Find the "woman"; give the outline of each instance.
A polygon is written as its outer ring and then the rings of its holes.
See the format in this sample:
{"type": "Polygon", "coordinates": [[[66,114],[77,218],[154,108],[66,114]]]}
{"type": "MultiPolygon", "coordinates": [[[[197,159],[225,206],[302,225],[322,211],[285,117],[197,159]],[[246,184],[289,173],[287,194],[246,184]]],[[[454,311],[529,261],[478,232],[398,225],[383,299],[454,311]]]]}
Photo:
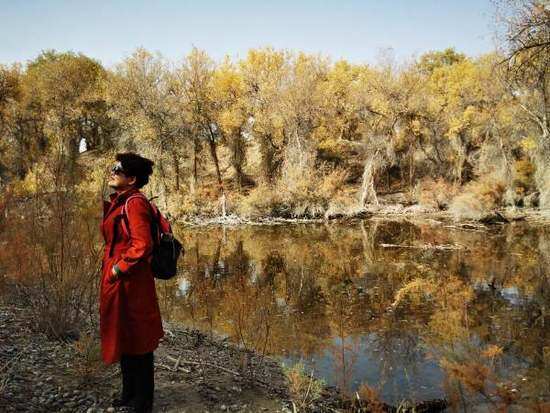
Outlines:
{"type": "Polygon", "coordinates": [[[153,162],[134,153],[116,154],[117,162],[112,168],[108,185],[116,191],[110,197],[110,201],[104,201],[104,213],[101,228],[105,241],[100,292],[100,327],[102,356],[105,363],[110,364],[119,361],[122,375],[122,388],[121,397],[113,402],[113,406],[131,406],[138,412],[152,412],[154,387],[154,374],[153,353],[163,335],[162,324],[150,262],[153,245],[151,230],[151,212],[149,203],[139,189],[146,185],[152,172],[153,162]]]}

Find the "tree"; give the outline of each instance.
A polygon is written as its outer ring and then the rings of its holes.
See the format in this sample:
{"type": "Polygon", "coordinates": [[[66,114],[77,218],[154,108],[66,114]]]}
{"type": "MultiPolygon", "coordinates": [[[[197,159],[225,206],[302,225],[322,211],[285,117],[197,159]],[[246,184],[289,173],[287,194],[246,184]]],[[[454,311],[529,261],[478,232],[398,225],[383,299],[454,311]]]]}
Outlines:
{"type": "Polygon", "coordinates": [[[253,136],[259,143],[262,160],[263,177],[268,183],[273,184],[280,170],[283,160],[284,150],[288,142],[288,137],[284,130],[283,101],[283,92],[289,75],[290,67],[289,63],[290,55],[288,51],[277,51],[271,48],[250,50],[245,60],[240,62],[240,67],[244,77],[246,102],[249,111],[251,124],[250,131],[253,136]]]}
{"type": "Polygon", "coordinates": [[[497,3],[500,16],[504,25],[504,33],[502,45],[506,57],[502,62],[506,69],[505,82],[511,95],[525,112],[529,119],[538,130],[537,153],[535,157],[537,165],[537,179],[543,205],[550,206],[550,188],[547,183],[550,176],[550,171],[548,167],[548,159],[550,155],[550,9],[546,0],[508,0],[497,3]]]}
{"type": "Polygon", "coordinates": [[[215,96],[214,85],[214,75],[216,68],[214,63],[205,52],[194,47],[190,54],[186,57],[182,66],[178,71],[179,84],[187,103],[191,121],[195,126],[196,139],[202,139],[207,142],[215,168],[222,210],[222,215],[226,215],[226,199],[222,175],[217,150],[218,145],[224,138],[223,131],[218,121],[222,106],[215,96]]]}
{"type": "Polygon", "coordinates": [[[221,133],[223,134],[231,152],[231,164],[235,172],[238,187],[242,188],[243,184],[248,183],[251,179],[245,174],[244,169],[247,159],[247,149],[250,139],[247,138],[249,116],[244,95],[245,89],[244,79],[237,66],[232,63],[227,57],[222,64],[217,67],[213,75],[212,83],[214,99],[220,107],[216,117],[216,122],[219,126],[221,133]]]}
{"type": "Polygon", "coordinates": [[[23,158],[24,154],[23,141],[22,136],[14,134],[15,119],[22,93],[21,88],[21,70],[18,66],[8,67],[0,66],[0,148],[4,155],[2,160],[0,160],[0,177],[12,174],[19,177],[23,177],[26,170],[23,158]]]}
{"type": "Polygon", "coordinates": [[[464,54],[456,52],[454,48],[448,48],[442,51],[432,51],[424,54],[419,58],[418,66],[423,73],[427,74],[431,74],[435,69],[446,66],[450,66],[454,64],[459,63],[465,60],[466,56],[464,54]]]}
{"type": "Polygon", "coordinates": [[[159,167],[160,181],[165,203],[167,202],[168,188],[168,177],[167,162],[172,162],[175,179],[175,188],[179,190],[179,169],[178,146],[186,136],[186,125],[178,112],[177,97],[173,91],[173,80],[161,55],[154,55],[143,49],[139,49],[117,67],[115,72],[110,78],[107,85],[109,101],[113,108],[113,115],[119,121],[124,134],[124,140],[121,144],[132,150],[137,146],[142,147],[145,152],[151,152],[159,167]]]}
{"type": "Polygon", "coordinates": [[[49,144],[59,149],[71,160],[76,159],[81,139],[85,139],[90,147],[104,144],[113,128],[106,114],[107,108],[102,95],[100,85],[106,74],[102,66],[96,61],[81,54],[75,54],[70,52],[60,53],[53,51],[45,51],[28,65],[24,78],[26,106],[43,115],[44,123],[44,130],[49,144]]]}

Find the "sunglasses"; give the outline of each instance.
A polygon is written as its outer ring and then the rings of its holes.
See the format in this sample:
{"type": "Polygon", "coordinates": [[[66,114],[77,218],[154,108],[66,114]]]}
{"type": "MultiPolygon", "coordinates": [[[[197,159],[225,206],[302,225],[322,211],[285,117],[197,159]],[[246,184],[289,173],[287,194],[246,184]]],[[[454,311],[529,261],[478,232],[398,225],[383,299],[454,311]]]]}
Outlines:
{"type": "Polygon", "coordinates": [[[120,162],[117,162],[111,169],[111,173],[117,175],[126,175],[126,174],[120,162]]]}

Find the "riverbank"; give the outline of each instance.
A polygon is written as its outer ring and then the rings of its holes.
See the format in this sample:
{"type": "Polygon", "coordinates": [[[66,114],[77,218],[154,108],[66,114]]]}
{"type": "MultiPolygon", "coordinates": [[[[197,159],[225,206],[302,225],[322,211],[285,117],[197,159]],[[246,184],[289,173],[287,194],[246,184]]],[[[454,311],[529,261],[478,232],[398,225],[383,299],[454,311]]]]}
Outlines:
{"type": "MultiPolygon", "coordinates": [[[[280,364],[274,360],[251,351],[241,349],[224,339],[209,337],[199,331],[165,324],[166,335],[155,353],[155,412],[232,412],[247,413],[334,412],[398,411],[435,412],[442,411],[446,405],[445,401],[439,400],[407,405],[403,404],[398,408],[379,402],[372,403],[358,398],[350,400],[345,399],[336,388],[322,386],[314,397],[309,394],[313,377],[303,376],[306,393],[294,402],[289,392],[289,383],[280,364]],[[308,404],[297,407],[298,401],[308,404]]],[[[111,402],[118,394],[121,385],[118,365],[104,366],[100,359],[97,337],[83,333],[64,342],[50,339],[44,335],[33,331],[33,318],[28,310],[12,304],[1,304],[0,309],[0,412],[67,412],[105,413],[128,411],[111,407],[111,402]]]]}
{"type": "Polygon", "coordinates": [[[224,216],[200,216],[186,217],[176,221],[182,225],[191,227],[206,226],[279,225],[297,223],[314,223],[343,222],[372,219],[393,220],[397,219],[418,220],[429,220],[442,223],[451,223],[461,226],[474,226],[481,227],[485,225],[510,223],[516,221],[525,221],[535,224],[550,224],[550,211],[544,211],[534,208],[512,208],[495,210],[477,219],[457,219],[448,211],[425,208],[418,205],[404,206],[400,203],[367,208],[347,213],[342,213],[315,218],[303,217],[285,217],[269,216],[252,218],[231,214],[224,216]]]}
{"type": "MultiPolygon", "coordinates": [[[[105,366],[100,362],[97,338],[82,334],[73,341],[63,342],[52,340],[33,331],[32,315],[25,309],[12,305],[3,305],[0,309],[0,412],[85,412],[92,413],[120,411],[110,407],[112,399],[118,394],[120,382],[118,365],[105,366]]],[[[286,412],[290,404],[286,389],[286,379],[279,365],[272,360],[238,348],[226,341],[210,338],[198,331],[165,325],[166,335],[155,354],[156,386],[155,412],[204,412],[208,411],[247,412],[286,412]]]]}

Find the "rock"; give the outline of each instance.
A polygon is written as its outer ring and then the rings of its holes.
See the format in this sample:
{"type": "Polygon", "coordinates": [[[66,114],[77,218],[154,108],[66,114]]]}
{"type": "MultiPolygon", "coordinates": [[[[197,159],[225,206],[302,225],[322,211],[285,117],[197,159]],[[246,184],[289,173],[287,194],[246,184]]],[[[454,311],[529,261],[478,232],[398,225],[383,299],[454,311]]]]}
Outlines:
{"type": "Polygon", "coordinates": [[[409,214],[416,214],[431,213],[438,212],[435,208],[418,204],[416,204],[404,208],[402,212],[409,214]]]}
{"type": "Polygon", "coordinates": [[[493,213],[487,215],[479,220],[481,223],[488,224],[492,224],[509,223],[509,220],[500,213],[498,211],[494,211],[493,213]]]}
{"type": "Polygon", "coordinates": [[[106,409],[106,412],[109,413],[113,413],[115,412],[115,408],[114,407],[110,407],[106,409]]]}

